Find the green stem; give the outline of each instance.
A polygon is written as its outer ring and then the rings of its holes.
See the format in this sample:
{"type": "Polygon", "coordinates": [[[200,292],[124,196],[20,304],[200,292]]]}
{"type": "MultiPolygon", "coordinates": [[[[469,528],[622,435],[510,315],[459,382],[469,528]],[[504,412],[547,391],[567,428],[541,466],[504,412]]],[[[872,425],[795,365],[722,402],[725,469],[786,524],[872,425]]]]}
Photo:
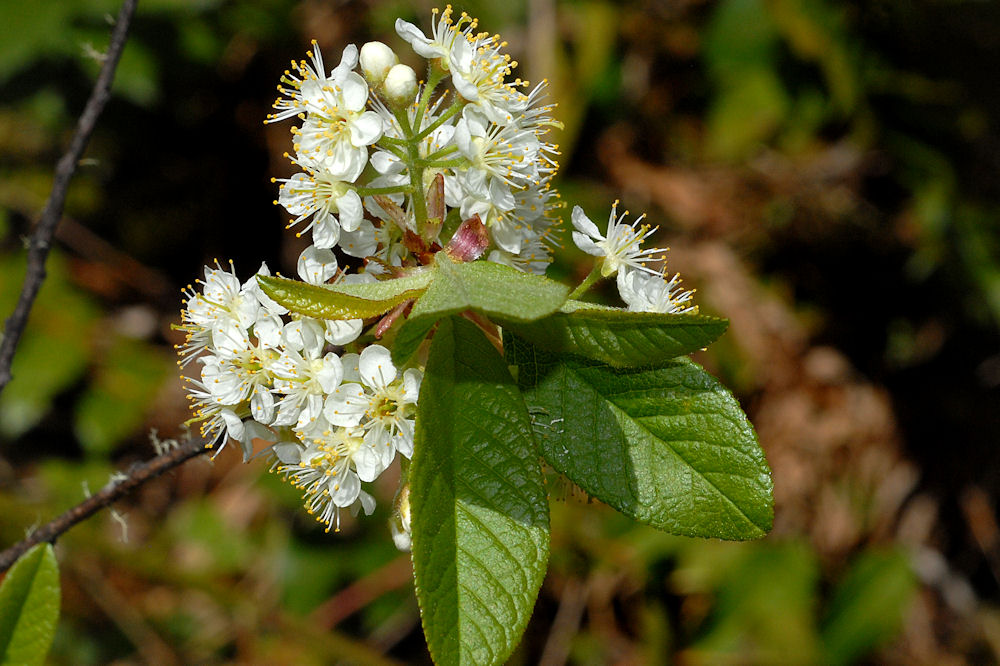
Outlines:
{"type": "Polygon", "coordinates": [[[405,147],[408,143],[404,140],[389,136],[383,135],[379,142],[380,143],[384,142],[392,146],[405,147]]]}
{"type": "Polygon", "coordinates": [[[465,157],[448,160],[428,160],[424,159],[420,160],[422,167],[439,168],[453,168],[468,165],[469,161],[465,157]]]}
{"type": "Polygon", "coordinates": [[[423,237],[427,219],[427,211],[423,188],[423,177],[424,167],[420,162],[419,145],[416,141],[405,109],[395,111],[395,116],[401,127],[406,140],[406,156],[404,160],[407,166],[410,177],[411,199],[418,236],[423,237]]]}
{"type": "MultiPolygon", "coordinates": [[[[414,128],[419,128],[428,105],[433,94],[438,85],[444,77],[446,73],[440,66],[435,66],[432,64],[429,69],[428,74],[428,78],[421,95],[415,115],[414,124],[414,128]]],[[[422,137],[411,137],[412,139],[417,140],[422,137]]]]}
{"type": "Polygon", "coordinates": [[[429,135],[463,108],[467,103],[465,99],[456,95],[456,99],[449,108],[416,136],[417,141],[425,138],[429,135]]]}
{"type": "Polygon", "coordinates": [[[572,300],[576,300],[589,290],[595,283],[603,277],[601,273],[601,268],[603,264],[603,259],[598,261],[580,285],[569,294],[568,299],[572,300]]]}
{"type": "Polygon", "coordinates": [[[432,161],[441,159],[458,150],[457,146],[449,145],[434,152],[422,158],[425,163],[428,163],[432,161]]]}
{"type": "Polygon", "coordinates": [[[360,187],[354,189],[360,197],[386,194],[411,193],[412,189],[410,185],[400,185],[398,186],[392,186],[373,188],[368,188],[360,187]]]}

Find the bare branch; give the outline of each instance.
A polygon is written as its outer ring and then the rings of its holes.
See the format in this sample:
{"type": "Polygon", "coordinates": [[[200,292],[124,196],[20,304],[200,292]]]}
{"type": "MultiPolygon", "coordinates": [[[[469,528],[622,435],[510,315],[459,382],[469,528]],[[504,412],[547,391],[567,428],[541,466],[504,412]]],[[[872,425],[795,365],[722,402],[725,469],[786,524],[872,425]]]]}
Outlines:
{"type": "Polygon", "coordinates": [[[13,313],[6,321],[0,346],[0,392],[11,381],[11,367],[16,347],[27,323],[32,306],[46,276],[45,264],[56,228],[62,215],[68,186],[100,115],[110,96],[111,83],[126,41],[128,31],[138,0],[124,0],[113,29],[107,54],[97,80],[77,125],[69,147],[57,164],[52,191],[38,221],[29,243],[26,275],[19,299],[13,313]]]}
{"type": "Polygon", "coordinates": [[[123,477],[114,479],[98,492],[52,521],[34,530],[28,537],[0,553],[0,573],[7,570],[20,556],[34,545],[44,542],[54,542],[60,535],[100,510],[107,507],[137,487],[154,478],[209,450],[203,440],[195,438],[183,441],[177,446],[146,462],[133,465],[123,477]]]}

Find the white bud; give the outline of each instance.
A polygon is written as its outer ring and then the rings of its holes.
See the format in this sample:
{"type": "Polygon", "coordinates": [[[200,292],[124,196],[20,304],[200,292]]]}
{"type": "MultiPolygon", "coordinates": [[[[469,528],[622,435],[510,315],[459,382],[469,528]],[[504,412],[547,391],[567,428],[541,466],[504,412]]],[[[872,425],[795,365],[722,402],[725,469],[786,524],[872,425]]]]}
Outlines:
{"type": "Polygon", "coordinates": [[[389,70],[400,61],[392,49],[382,42],[373,41],[364,44],[360,51],[359,59],[362,72],[364,76],[372,86],[377,87],[383,83],[389,70]]]}
{"type": "Polygon", "coordinates": [[[407,65],[396,64],[388,72],[383,83],[383,92],[387,100],[398,106],[404,106],[412,103],[417,93],[417,81],[415,71],[407,65]]]}

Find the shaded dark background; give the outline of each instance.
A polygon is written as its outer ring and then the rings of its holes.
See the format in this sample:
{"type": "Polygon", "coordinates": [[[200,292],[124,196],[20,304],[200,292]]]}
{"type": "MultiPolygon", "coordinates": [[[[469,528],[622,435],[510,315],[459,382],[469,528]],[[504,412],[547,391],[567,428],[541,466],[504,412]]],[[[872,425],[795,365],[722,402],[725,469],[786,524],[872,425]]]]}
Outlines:
{"type": "MultiPolygon", "coordinates": [[[[1000,442],[1000,4],[974,1],[679,0],[619,3],[534,1],[461,6],[509,41],[523,77],[550,80],[562,121],[560,191],[598,220],[617,197],[633,212],[646,211],[705,312],[730,317],[731,331],[699,359],[734,389],[751,416],[774,471],[777,519],[772,537],[748,545],[678,539],[635,525],[553,479],[553,564],[515,663],[994,663],[1000,653],[1000,534],[996,520],[1000,442]]],[[[112,471],[153,453],[148,432],[177,437],[187,410],[171,354],[182,289],[217,257],[248,278],[262,261],[290,273],[299,247],[275,205],[271,178],[289,175],[287,126],[263,126],[280,72],[316,38],[332,62],[346,43],[383,39],[412,64],[418,62],[391,29],[397,15],[427,27],[430,9],[399,2],[245,2],[148,0],[139,10],[108,108],[73,184],[47,284],[15,363],[15,380],[0,398],[0,534],[6,544],[107,482],[112,471]]],[[[196,460],[120,506],[123,524],[107,513],[72,531],[59,544],[65,598],[52,663],[243,663],[427,662],[406,559],[395,554],[384,525],[393,480],[385,479],[376,515],[328,536],[301,509],[297,495],[259,463],[243,466],[226,452],[211,465],[196,460]]],[[[52,170],[91,87],[117,4],[103,0],[1,1],[0,14],[0,315],[11,311],[23,274],[23,240],[48,194],[52,170]]],[[[566,250],[552,269],[556,275],[580,274],[582,257],[566,250]]]]}

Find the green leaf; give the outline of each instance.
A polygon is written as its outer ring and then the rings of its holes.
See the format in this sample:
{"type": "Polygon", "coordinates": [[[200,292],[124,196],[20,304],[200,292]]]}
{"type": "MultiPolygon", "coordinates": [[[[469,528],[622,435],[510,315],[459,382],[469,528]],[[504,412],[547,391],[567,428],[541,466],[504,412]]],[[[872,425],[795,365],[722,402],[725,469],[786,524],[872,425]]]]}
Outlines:
{"type": "Polygon", "coordinates": [[[535,416],[539,447],[546,461],[588,493],[637,520],[674,534],[729,539],[750,539],[764,536],[770,529],[773,517],[772,484],[767,464],[753,430],[732,394],[697,365],[683,357],[652,368],[618,369],[594,361],[545,353],[509,335],[505,345],[509,360],[519,366],[519,380],[535,416]]]}
{"type": "Polygon", "coordinates": [[[419,296],[431,282],[435,272],[428,270],[413,275],[377,282],[354,284],[317,285],[275,276],[257,276],[257,280],[265,294],[293,312],[321,319],[362,319],[381,315],[407,300],[419,296]]]}
{"type": "Polygon", "coordinates": [[[631,367],[655,364],[705,347],[719,337],[728,327],[728,320],[701,315],[634,312],[618,309],[592,308],[583,303],[568,301],[559,312],[531,323],[503,322],[504,328],[510,330],[533,345],[547,351],[576,354],[617,367],[631,367]]]}
{"type": "Polygon", "coordinates": [[[46,543],[35,546],[21,557],[10,570],[0,586],[0,665],[20,665],[41,664],[45,658],[54,636],[60,605],[60,592],[58,568],[51,545],[46,543]]]}
{"type": "Polygon", "coordinates": [[[418,405],[414,454],[409,474],[411,488],[413,560],[417,596],[429,649],[437,664],[494,664],[503,662],[513,651],[528,621],[546,569],[549,545],[548,505],[541,469],[525,404],[502,359],[478,329],[466,320],[455,317],[443,320],[432,342],[418,405]]]}
{"type": "Polygon", "coordinates": [[[855,663],[880,644],[894,636],[901,627],[905,612],[917,588],[916,580],[905,553],[898,551],[869,551],[858,557],[834,591],[822,632],[823,641],[826,647],[825,663],[836,664],[855,663]]]}
{"type": "Polygon", "coordinates": [[[527,322],[542,318],[558,310],[566,300],[569,290],[566,286],[544,277],[523,273],[505,265],[487,261],[464,263],[453,263],[443,251],[436,254],[436,269],[434,279],[425,293],[417,302],[408,318],[400,330],[392,351],[394,362],[402,366],[412,355],[436,322],[443,317],[471,309],[486,315],[515,322],[527,322]]]}

